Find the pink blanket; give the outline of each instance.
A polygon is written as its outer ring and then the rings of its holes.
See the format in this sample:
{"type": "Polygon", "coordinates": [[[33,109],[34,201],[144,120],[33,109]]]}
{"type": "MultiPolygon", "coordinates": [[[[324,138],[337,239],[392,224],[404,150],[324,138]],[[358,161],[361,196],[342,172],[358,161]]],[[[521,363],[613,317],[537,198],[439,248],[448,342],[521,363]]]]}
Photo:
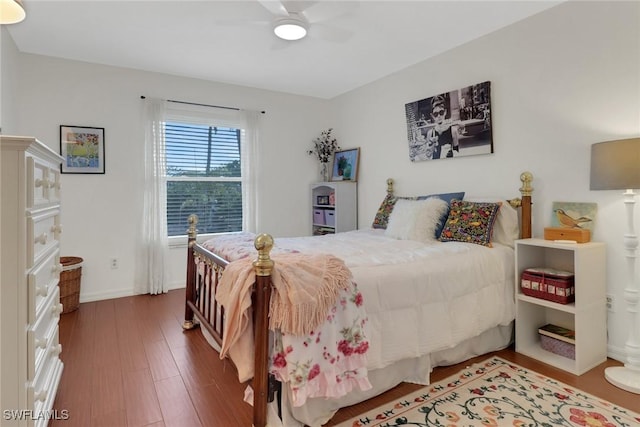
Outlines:
{"type": "MultiPolygon", "coordinates": [[[[371,387],[367,377],[366,356],[369,346],[365,331],[367,320],[361,295],[351,277],[351,273],[340,259],[329,255],[307,255],[291,253],[282,253],[273,257],[275,264],[272,279],[273,288],[270,310],[270,329],[276,331],[270,371],[280,380],[291,388],[295,406],[303,405],[308,397],[341,397],[356,387],[364,391],[371,387]]],[[[251,291],[256,276],[249,257],[240,257],[228,265],[224,272],[215,297],[225,309],[226,323],[220,357],[230,356],[238,368],[239,379],[243,382],[253,377],[253,357],[254,349],[251,310],[251,291]]]]}

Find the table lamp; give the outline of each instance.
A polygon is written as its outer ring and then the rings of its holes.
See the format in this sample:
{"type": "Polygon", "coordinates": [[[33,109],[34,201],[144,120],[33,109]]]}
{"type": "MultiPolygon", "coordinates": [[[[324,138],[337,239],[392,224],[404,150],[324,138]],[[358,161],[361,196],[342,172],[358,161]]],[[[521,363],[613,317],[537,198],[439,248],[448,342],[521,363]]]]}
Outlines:
{"type": "Polygon", "coordinates": [[[634,189],[640,189],[640,138],[632,138],[598,143],[591,145],[591,161],[590,190],[624,190],[624,202],[627,214],[627,231],[624,235],[624,244],[627,262],[627,282],[624,292],[624,298],[627,304],[630,320],[630,328],[625,347],[626,358],[624,366],[605,368],[605,376],[607,381],[620,388],[640,395],[640,287],[635,275],[636,253],[638,246],[638,237],[635,233],[634,226],[634,214],[635,196],[634,189]]]}

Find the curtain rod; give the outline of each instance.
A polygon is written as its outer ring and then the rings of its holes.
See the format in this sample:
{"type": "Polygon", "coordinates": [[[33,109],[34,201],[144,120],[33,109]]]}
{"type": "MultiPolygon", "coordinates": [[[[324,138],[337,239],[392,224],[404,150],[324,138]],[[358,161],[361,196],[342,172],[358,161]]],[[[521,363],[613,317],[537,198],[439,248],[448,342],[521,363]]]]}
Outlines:
{"type": "MultiPolygon", "coordinates": [[[[239,111],[242,109],[235,107],[222,106],[206,104],[183,101],[175,100],[168,99],[167,102],[170,102],[183,104],[190,105],[207,107],[225,109],[239,111]]],[[[142,95],[139,97],[142,99],[146,99],[146,96],[142,95]]],[[[263,110],[259,112],[263,114],[267,113],[263,110]]]]}

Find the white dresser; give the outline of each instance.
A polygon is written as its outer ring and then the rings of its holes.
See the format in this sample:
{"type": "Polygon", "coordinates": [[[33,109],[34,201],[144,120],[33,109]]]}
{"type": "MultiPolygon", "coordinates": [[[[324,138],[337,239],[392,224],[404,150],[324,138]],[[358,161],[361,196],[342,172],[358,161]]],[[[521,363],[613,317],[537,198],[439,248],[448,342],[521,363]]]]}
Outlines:
{"type": "Polygon", "coordinates": [[[60,358],[61,347],[58,338],[58,323],[62,309],[59,298],[59,240],[61,232],[60,213],[60,164],[63,158],[33,137],[0,136],[0,225],[0,380],[1,426],[47,426],[49,418],[55,415],[52,408],[63,368],[60,358]]]}

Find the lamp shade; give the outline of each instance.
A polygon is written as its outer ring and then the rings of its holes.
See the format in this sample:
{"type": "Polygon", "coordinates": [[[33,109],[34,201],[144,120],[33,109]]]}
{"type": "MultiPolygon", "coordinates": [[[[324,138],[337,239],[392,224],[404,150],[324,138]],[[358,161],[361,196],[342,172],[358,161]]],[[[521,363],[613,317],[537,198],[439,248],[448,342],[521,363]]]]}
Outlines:
{"type": "Polygon", "coordinates": [[[640,138],[632,138],[630,139],[616,140],[593,144],[591,147],[591,157],[590,190],[615,190],[640,189],[640,138]]]}

